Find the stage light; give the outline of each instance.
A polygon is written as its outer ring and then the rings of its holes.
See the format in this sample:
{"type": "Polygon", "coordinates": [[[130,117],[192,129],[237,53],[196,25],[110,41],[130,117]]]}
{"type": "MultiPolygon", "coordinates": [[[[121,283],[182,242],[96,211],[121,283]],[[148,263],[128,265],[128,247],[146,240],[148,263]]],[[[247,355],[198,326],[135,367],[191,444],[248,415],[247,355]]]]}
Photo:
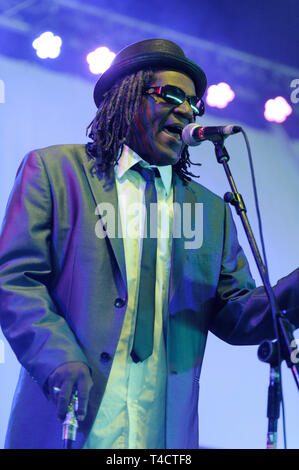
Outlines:
{"type": "Polygon", "coordinates": [[[231,88],[227,83],[223,82],[219,83],[219,84],[210,86],[207,91],[206,103],[210,106],[212,107],[225,108],[228,104],[230,102],[234,99],[235,95],[234,91],[231,88]]]}
{"type": "Polygon", "coordinates": [[[106,47],[99,47],[87,55],[87,63],[88,61],[90,71],[95,74],[100,74],[104,72],[104,71],[108,69],[115,56],[115,54],[106,47]]]}
{"type": "Polygon", "coordinates": [[[274,122],[281,123],[285,121],[288,116],[292,113],[292,109],[288,102],[283,98],[283,97],[279,96],[274,99],[270,99],[265,103],[265,107],[264,116],[266,120],[274,122]]]}
{"type": "Polygon", "coordinates": [[[38,57],[44,59],[49,58],[53,59],[58,57],[60,53],[60,49],[62,44],[62,40],[59,36],[55,36],[53,33],[48,31],[43,33],[37,38],[33,41],[32,45],[35,50],[36,48],[36,53],[38,57]]]}

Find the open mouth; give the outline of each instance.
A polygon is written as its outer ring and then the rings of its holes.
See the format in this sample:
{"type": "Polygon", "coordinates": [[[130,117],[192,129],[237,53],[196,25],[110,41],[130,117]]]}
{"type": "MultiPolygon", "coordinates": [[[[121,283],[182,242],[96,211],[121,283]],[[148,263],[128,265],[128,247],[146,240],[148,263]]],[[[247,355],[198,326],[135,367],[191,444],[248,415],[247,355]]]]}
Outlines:
{"type": "Polygon", "coordinates": [[[164,127],[163,128],[164,133],[165,132],[176,139],[181,141],[182,130],[180,127],[176,126],[166,126],[164,127]]]}

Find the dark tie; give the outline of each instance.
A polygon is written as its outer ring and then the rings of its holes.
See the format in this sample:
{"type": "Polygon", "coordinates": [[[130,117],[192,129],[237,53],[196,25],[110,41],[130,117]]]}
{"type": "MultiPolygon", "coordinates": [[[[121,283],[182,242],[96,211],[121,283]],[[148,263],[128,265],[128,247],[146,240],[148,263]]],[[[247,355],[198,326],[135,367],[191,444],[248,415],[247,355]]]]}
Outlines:
{"type": "Polygon", "coordinates": [[[138,302],[134,340],[131,356],[134,362],[143,361],[152,354],[153,346],[154,325],[155,313],[155,294],[156,272],[157,238],[157,197],[154,179],[155,175],[154,171],[143,167],[138,164],[131,169],[139,172],[143,177],[146,182],[145,193],[146,217],[146,229],[143,240],[138,302]],[[154,203],[151,212],[150,210],[150,203],[154,203]]]}

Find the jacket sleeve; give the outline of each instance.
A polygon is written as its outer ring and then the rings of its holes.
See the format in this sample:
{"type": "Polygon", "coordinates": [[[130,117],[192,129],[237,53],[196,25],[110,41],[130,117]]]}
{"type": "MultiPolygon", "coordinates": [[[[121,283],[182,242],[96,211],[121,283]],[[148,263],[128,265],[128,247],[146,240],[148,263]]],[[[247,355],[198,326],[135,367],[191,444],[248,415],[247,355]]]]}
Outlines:
{"type": "MultiPolygon", "coordinates": [[[[240,345],[258,344],[265,339],[274,339],[273,317],[264,287],[256,287],[253,279],[244,253],[238,242],[236,229],[230,209],[227,205],[226,208],[224,239],[221,270],[217,289],[216,306],[210,327],[211,331],[217,336],[231,344],[240,345]]],[[[287,318],[296,329],[299,325],[299,270],[297,269],[283,278],[273,287],[280,309],[287,312],[287,318]]]]}
{"type": "Polygon", "coordinates": [[[88,363],[74,335],[51,297],[49,287],[55,278],[55,272],[53,272],[51,235],[52,211],[51,191],[46,171],[38,152],[31,152],[24,159],[18,171],[13,189],[9,199],[2,227],[0,238],[0,319],[3,332],[20,362],[33,378],[43,387],[50,373],[63,363],[71,361],[80,361],[88,363]]]}

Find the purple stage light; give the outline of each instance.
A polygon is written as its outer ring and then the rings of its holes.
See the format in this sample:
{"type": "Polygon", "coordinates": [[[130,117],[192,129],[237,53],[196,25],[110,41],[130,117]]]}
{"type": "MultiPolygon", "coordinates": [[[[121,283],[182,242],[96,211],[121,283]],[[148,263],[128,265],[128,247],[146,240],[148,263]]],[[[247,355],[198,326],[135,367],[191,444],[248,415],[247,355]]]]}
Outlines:
{"type": "Polygon", "coordinates": [[[106,47],[99,47],[87,55],[87,63],[88,61],[90,71],[95,74],[100,74],[104,72],[104,71],[108,69],[116,54],[111,51],[106,47]]]}
{"type": "Polygon", "coordinates": [[[264,116],[266,120],[273,122],[281,123],[285,121],[290,114],[292,113],[292,109],[288,102],[283,98],[283,97],[279,96],[274,99],[270,99],[265,103],[265,107],[264,116]]]}
{"type": "Polygon", "coordinates": [[[234,99],[235,95],[234,91],[231,88],[227,83],[223,82],[222,82],[215,85],[213,85],[208,88],[206,101],[208,105],[212,107],[225,108],[228,104],[230,102],[234,99]]]}
{"type": "Polygon", "coordinates": [[[48,31],[43,33],[31,43],[36,52],[37,56],[42,59],[50,58],[53,59],[58,57],[60,53],[62,42],[61,38],[59,36],[55,36],[53,33],[48,31]]]}

